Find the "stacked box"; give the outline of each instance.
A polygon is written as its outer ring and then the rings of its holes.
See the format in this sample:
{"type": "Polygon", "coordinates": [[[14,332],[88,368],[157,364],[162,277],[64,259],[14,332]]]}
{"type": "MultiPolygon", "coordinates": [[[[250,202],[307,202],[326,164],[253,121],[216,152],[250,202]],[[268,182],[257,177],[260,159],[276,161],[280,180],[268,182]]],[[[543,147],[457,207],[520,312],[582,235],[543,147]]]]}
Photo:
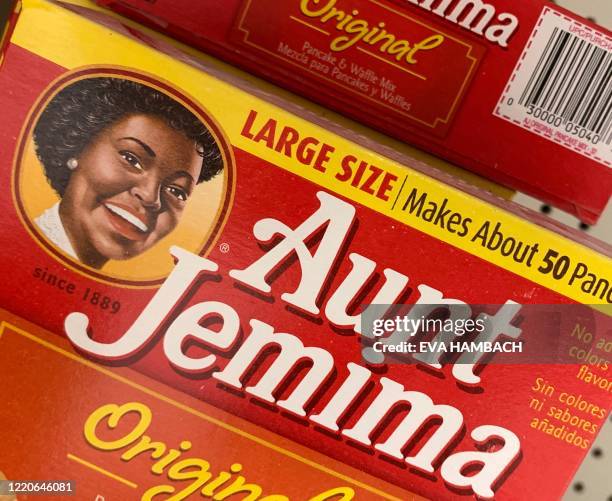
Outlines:
{"type": "MultiPolygon", "coordinates": [[[[502,499],[558,499],[594,438],[610,407],[609,350],[610,248],[547,229],[483,192],[480,197],[433,178],[422,164],[402,155],[382,155],[349,131],[336,135],[323,123],[304,119],[294,104],[264,94],[211,61],[190,58],[157,39],[104,14],[45,0],[25,0],[8,44],[0,73],[0,87],[20,90],[0,95],[6,119],[0,137],[1,176],[3,221],[0,230],[4,244],[0,370],[9,392],[0,414],[0,437],[8,445],[0,460],[0,469],[8,479],[55,479],[49,489],[75,489],[78,498],[223,498],[239,492],[253,499],[453,499],[460,495],[502,499]],[[464,339],[498,348],[553,344],[558,356],[543,362],[499,359],[494,353],[439,353],[430,360],[408,354],[392,360],[377,356],[376,342],[390,345],[362,322],[362,312],[369,304],[388,305],[374,323],[387,319],[394,305],[407,305],[412,313],[454,307],[486,326],[464,339]],[[529,308],[538,303],[574,313],[558,317],[553,329],[529,308]]],[[[430,346],[439,337],[417,335],[430,346]]]]}
{"type": "Polygon", "coordinates": [[[312,1],[234,0],[224,2],[179,0],[97,0],[105,5],[382,131],[500,183],[529,194],[572,213],[588,223],[596,221],[609,200],[612,191],[611,170],[612,115],[610,105],[610,65],[612,38],[609,31],[545,0],[512,3],[499,0],[345,0],[312,1]]]}

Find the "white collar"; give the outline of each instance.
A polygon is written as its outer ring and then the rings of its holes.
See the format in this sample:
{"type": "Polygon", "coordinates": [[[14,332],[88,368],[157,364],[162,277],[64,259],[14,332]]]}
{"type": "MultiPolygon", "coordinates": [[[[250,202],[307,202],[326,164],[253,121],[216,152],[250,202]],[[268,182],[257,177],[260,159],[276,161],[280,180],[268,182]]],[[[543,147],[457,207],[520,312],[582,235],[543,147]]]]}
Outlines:
{"type": "Polygon", "coordinates": [[[58,248],[65,253],[78,260],[76,253],[70,241],[62,223],[59,213],[59,203],[57,203],[43,212],[39,217],[35,219],[35,223],[46,237],[58,248]]]}

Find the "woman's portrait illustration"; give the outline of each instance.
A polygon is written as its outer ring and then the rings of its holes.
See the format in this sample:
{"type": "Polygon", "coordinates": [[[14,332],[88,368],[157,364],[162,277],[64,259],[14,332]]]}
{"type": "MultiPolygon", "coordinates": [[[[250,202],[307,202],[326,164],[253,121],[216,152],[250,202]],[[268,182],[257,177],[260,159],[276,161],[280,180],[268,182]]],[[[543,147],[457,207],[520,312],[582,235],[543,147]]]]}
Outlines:
{"type": "Polygon", "coordinates": [[[154,87],[135,81],[113,76],[94,76],[77,80],[64,87],[49,100],[33,126],[32,137],[34,151],[49,184],[60,199],[33,219],[36,227],[54,246],[81,263],[98,270],[111,262],[131,259],[150,249],[177,227],[197,185],[211,181],[225,168],[220,145],[203,121],[179,101],[154,87]]]}

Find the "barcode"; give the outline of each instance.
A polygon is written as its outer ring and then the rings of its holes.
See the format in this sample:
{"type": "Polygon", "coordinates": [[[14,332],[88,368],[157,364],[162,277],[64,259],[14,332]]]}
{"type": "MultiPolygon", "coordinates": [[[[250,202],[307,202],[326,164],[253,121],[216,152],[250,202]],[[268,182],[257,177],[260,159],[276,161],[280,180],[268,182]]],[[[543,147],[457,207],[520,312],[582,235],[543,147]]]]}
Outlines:
{"type": "Polygon", "coordinates": [[[566,30],[555,27],[520,96],[519,103],[534,113],[538,114],[537,118],[568,131],[575,129],[576,133],[586,137],[593,145],[602,142],[609,146],[612,142],[612,53],[566,30]]]}
{"type": "Polygon", "coordinates": [[[553,7],[545,6],[502,93],[494,111],[495,115],[537,135],[608,167],[612,167],[612,39],[609,34],[570,17],[553,7]]]}

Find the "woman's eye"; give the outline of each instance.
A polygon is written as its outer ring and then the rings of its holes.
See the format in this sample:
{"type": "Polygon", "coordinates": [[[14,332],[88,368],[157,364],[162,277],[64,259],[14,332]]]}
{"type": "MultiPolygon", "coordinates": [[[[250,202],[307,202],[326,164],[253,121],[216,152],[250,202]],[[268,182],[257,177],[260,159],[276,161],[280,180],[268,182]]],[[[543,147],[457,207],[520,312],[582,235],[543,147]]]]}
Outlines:
{"type": "Polygon", "coordinates": [[[167,193],[168,193],[176,198],[181,201],[186,201],[188,197],[188,193],[183,189],[179,187],[171,185],[172,186],[167,186],[165,189],[167,193]]]}
{"type": "Polygon", "coordinates": [[[120,155],[123,159],[125,161],[133,167],[139,170],[143,170],[143,168],[138,157],[132,153],[128,151],[119,151],[120,155]]]}

